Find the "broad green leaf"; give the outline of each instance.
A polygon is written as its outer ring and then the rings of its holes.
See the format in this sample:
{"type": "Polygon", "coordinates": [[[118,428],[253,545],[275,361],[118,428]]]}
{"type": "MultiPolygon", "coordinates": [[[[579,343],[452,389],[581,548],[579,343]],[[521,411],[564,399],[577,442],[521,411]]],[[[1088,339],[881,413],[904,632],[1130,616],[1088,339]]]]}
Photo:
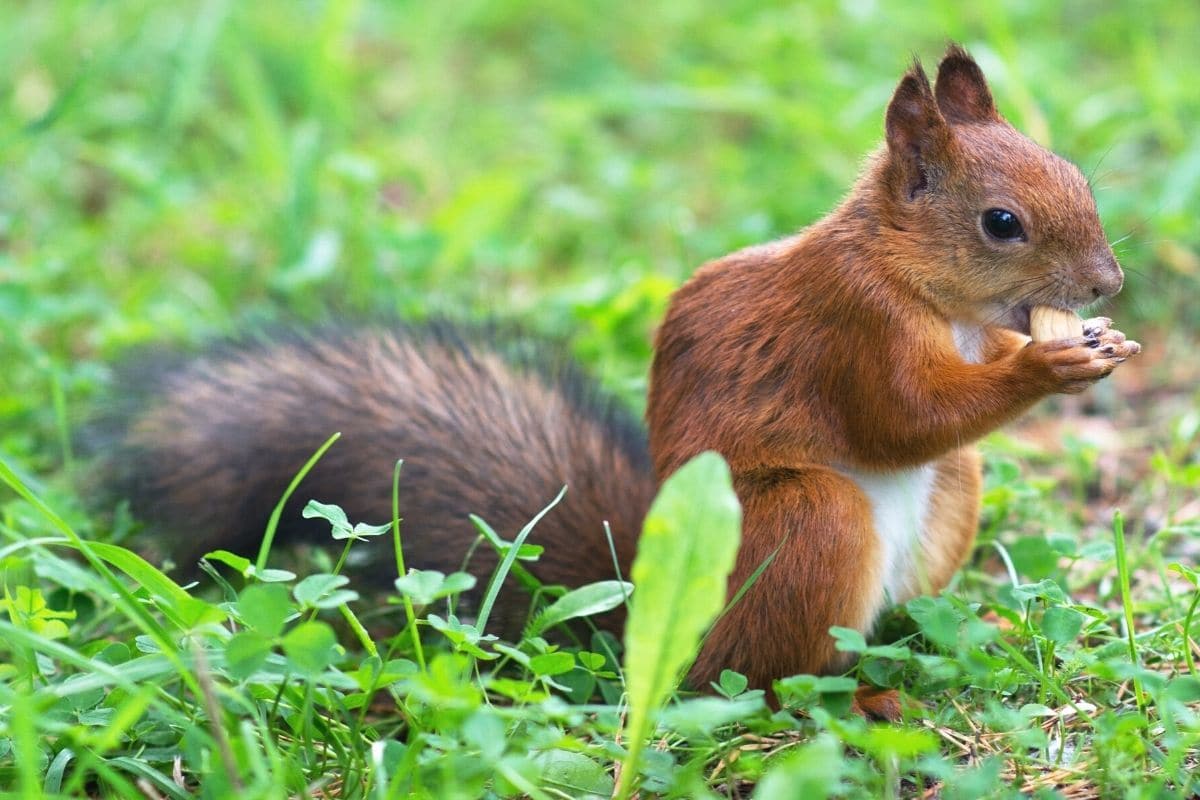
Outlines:
{"type": "Polygon", "coordinates": [[[328,624],[318,621],[311,621],[300,624],[289,632],[283,639],[283,649],[289,660],[300,672],[310,677],[317,675],[335,661],[338,655],[336,636],[328,624]]]}
{"type": "Polygon", "coordinates": [[[316,574],[307,577],[300,581],[293,589],[293,594],[295,598],[302,606],[322,608],[333,607],[357,599],[358,595],[351,591],[335,591],[350,582],[346,576],[331,574],[316,574]]]}
{"type": "Polygon", "coordinates": [[[866,658],[861,664],[863,675],[872,683],[878,686],[889,687],[897,686],[903,674],[905,668],[903,663],[885,658],[866,658]]]}
{"type": "Polygon", "coordinates": [[[540,677],[556,675],[568,672],[574,668],[575,664],[574,656],[570,652],[559,651],[535,656],[530,659],[530,667],[534,673],[540,677]]]}
{"type": "Polygon", "coordinates": [[[292,612],[287,590],[277,584],[254,584],[245,588],[239,595],[237,606],[240,617],[246,625],[269,638],[276,637],[282,632],[285,620],[292,612]]]}
{"type": "Polygon", "coordinates": [[[1043,616],[1041,625],[1042,631],[1046,638],[1058,644],[1063,644],[1073,641],[1080,632],[1085,617],[1073,608],[1061,606],[1056,606],[1046,610],[1043,616]]]}
{"type": "Polygon", "coordinates": [[[923,634],[936,644],[949,648],[957,644],[959,628],[964,618],[945,598],[919,597],[908,602],[905,607],[913,620],[917,622],[923,634]]]}
{"type": "Polygon", "coordinates": [[[857,630],[838,626],[832,626],[829,631],[835,642],[836,649],[843,652],[860,653],[866,650],[867,644],[863,634],[857,630]]]}
{"type": "Polygon", "coordinates": [[[748,679],[743,675],[733,670],[725,669],[720,674],[718,683],[720,691],[727,697],[735,697],[745,691],[748,685],[748,679]]]}
{"type": "Polygon", "coordinates": [[[729,468],[718,454],[708,452],[695,457],[665,481],[647,516],[631,575],[636,591],[625,633],[625,672],[629,711],[624,737],[631,750],[622,774],[619,797],[629,797],[643,744],[652,731],[652,718],[676,687],[684,669],[694,657],[704,631],[724,607],[728,581],[740,541],[741,509],[733,489],[729,468]]]}
{"type": "Polygon", "coordinates": [[[607,580],[586,585],[568,592],[542,611],[530,624],[526,633],[527,637],[537,636],[554,626],[570,620],[602,613],[619,607],[632,592],[632,583],[614,580],[607,580]]]}
{"type": "Polygon", "coordinates": [[[581,800],[606,800],[612,796],[613,786],[613,779],[603,767],[583,754],[567,750],[555,749],[542,752],[534,757],[534,761],[541,769],[541,782],[545,787],[557,790],[556,796],[567,796],[581,800]]]}
{"type": "Polygon", "coordinates": [[[327,504],[314,500],[310,500],[301,512],[303,517],[307,519],[323,519],[329,522],[335,534],[339,531],[347,532],[351,530],[347,515],[341,507],[335,504],[327,504]]]}
{"type": "Polygon", "coordinates": [[[604,655],[587,651],[581,651],[576,654],[578,662],[584,667],[592,671],[597,671],[603,668],[606,662],[606,658],[604,655]]]}
{"type": "Polygon", "coordinates": [[[244,680],[263,666],[272,650],[271,640],[258,631],[244,631],[231,637],[225,646],[226,669],[235,680],[244,680]]]}

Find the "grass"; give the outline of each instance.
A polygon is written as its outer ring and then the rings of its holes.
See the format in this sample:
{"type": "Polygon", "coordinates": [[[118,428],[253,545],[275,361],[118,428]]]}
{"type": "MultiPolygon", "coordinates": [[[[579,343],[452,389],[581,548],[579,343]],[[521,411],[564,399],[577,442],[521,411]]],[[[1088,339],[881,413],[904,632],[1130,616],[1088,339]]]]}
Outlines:
{"type": "Polygon", "coordinates": [[[863,653],[856,677],[902,688],[921,705],[902,726],[874,726],[844,715],[846,680],[799,677],[784,682],[787,709],[773,713],[731,673],[715,697],[687,698],[668,707],[639,764],[642,796],[947,796],[1169,797],[1198,793],[1197,557],[1200,473],[1195,355],[1200,245],[1192,215],[1200,197],[1198,10],[1193,3],[911,5],[901,12],[868,3],[731,3],[720,10],[684,0],[656,9],[636,3],[131,2],[0,3],[0,446],[9,489],[0,488],[0,785],[24,795],[245,796],[609,796],[625,761],[618,644],[600,635],[559,651],[539,636],[499,643],[452,613],[463,578],[426,576],[396,594],[426,614],[371,610],[326,564],[295,580],[229,557],[212,580],[217,601],[181,589],[124,550],[134,526],[127,514],[87,511],[88,462],[72,452],[73,433],[103,395],[114,359],[153,341],[193,343],[280,317],[511,316],[542,336],[569,341],[578,359],[636,407],[643,402],[650,335],[673,289],[705,259],[799,228],[833,206],[880,135],[882,106],[912,52],[934,60],[947,38],[963,41],[985,66],[1001,108],[1018,126],[1083,166],[1130,279],[1109,314],[1147,350],[1085,398],[1050,402],[1009,432],[990,437],[980,545],[948,593],[894,610],[872,644],[842,632],[842,647],[863,653]],[[74,534],[102,545],[81,562],[74,534]]]}

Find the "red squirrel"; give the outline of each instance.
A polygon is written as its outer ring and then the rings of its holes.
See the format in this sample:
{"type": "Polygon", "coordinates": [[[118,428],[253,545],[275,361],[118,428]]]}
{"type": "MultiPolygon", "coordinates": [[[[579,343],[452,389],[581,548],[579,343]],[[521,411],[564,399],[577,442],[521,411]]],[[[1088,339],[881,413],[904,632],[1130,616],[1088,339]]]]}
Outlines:
{"type": "Polygon", "coordinates": [[[647,414],[652,457],[660,479],[702,450],[715,449],[729,461],[744,510],[743,543],[731,584],[738,587],[777,547],[780,551],[756,584],[716,627],[692,674],[705,682],[727,667],[743,672],[756,687],[789,673],[837,671],[847,665],[827,631],[834,625],[868,631],[884,605],[943,589],[972,548],[977,525],[981,478],[980,459],[972,443],[1050,394],[1081,391],[1141,349],[1102,318],[1087,321],[1083,337],[1033,343],[1026,338],[1034,305],[1073,310],[1119,291],[1124,277],[1102,230],[1088,182],[1077,168],[1024,137],[999,115],[981,69],[963,49],[949,47],[932,88],[918,63],[904,75],[886,111],[886,145],[873,155],[849,195],[830,215],[793,237],[732,254],[703,267],[676,295],[657,335],[647,414]]]}
{"type": "MultiPolygon", "coordinates": [[[[981,70],[964,49],[951,45],[931,86],[918,62],[903,76],[886,110],[885,139],[844,201],[829,215],[790,238],[739,251],[703,266],[674,296],[658,333],[650,378],[647,443],[634,422],[569,365],[519,347],[515,356],[494,337],[445,326],[323,331],[227,348],[173,368],[144,370],[155,377],[133,410],[118,413],[108,483],[142,517],[176,534],[165,549],[184,563],[217,546],[253,549],[271,509],[304,460],[336,429],[344,435],[301,486],[296,496],[340,503],[356,521],[390,519],[390,476],[396,458],[406,459],[400,493],[410,565],[457,569],[477,536],[465,515],[473,511],[510,535],[566,483],[570,491],[532,534],[546,552],[531,569],[542,581],[574,585],[615,576],[603,523],[610,522],[619,569],[627,576],[640,526],[657,485],[692,456],[714,449],[728,460],[744,510],[744,533],[730,592],[775,552],[774,561],[709,635],[690,675],[700,688],[731,667],[764,689],[782,675],[838,672],[848,665],[827,631],[834,624],[868,632],[885,604],[943,589],[973,547],[982,471],[973,443],[1050,394],[1082,391],[1141,349],[1102,318],[1087,321],[1082,336],[1032,343],[1026,338],[1034,305],[1073,310],[1118,292],[1124,278],[1101,227],[1086,179],[1075,167],[1021,135],[1000,116],[981,70]]],[[[511,587],[503,595],[501,628],[512,631],[528,603],[511,587]]],[[[863,712],[896,716],[895,697],[859,694],[863,712]]],[[[281,535],[303,535],[298,500],[285,514],[281,535]]],[[[468,568],[483,575],[495,565],[494,554],[478,547],[468,568]]]]}

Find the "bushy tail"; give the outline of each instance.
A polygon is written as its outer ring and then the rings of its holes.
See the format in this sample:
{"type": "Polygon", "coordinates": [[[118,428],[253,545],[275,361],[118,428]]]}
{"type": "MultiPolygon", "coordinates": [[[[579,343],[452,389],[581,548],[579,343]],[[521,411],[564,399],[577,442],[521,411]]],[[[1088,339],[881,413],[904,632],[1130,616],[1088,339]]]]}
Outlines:
{"type": "MultiPolygon", "coordinates": [[[[541,522],[529,540],[547,548],[532,572],[544,582],[577,585],[615,575],[603,522],[610,522],[616,554],[626,575],[655,483],[641,426],[562,360],[555,361],[517,341],[514,352],[447,325],[418,328],[321,331],[227,347],[168,370],[155,366],[126,373],[118,390],[138,400],[113,416],[107,427],[112,441],[101,469],[110,493],[130,499],[133,513],[153,525],[157,550],[187,569],[206,551],[221,547],[254,557],[271,511],[303,464],[333,432],[343,435],[304,480],[283,514],[277,542],[328,535],[328,525],[302,519],[299,511],[310,498],[341,505],[352,520],[381,524],[391,519],[391,476],[396,459],[404,459],[400,502],[406,556],[411,567],[458,570],[477,535],[467,515],[475,512],[508,538],[568,485],[566,497],[541,522]]],[[[395,578],[389,542],[381,542],[361,570],[395,578]]],[[[483,576],[495,566],[495,554],[484,544],[472,556],[468,569],[483,576]]]]}

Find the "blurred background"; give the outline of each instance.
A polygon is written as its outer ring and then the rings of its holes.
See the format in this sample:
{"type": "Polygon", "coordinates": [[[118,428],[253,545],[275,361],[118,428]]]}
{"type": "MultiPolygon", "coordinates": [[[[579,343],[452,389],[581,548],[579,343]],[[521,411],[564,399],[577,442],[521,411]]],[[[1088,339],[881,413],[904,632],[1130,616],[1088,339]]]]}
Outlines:
{"type": "Polygon", "coordinates": [[[33,473],[70,458],[68,422],[92,401],[112,360],[146,342],[197,343],[272,319],[442,315],[515,319],[540,334],[567,341],[580,360],[637,408],[643,402],[650,337],[671,292],[702,262],[741,246],[796,231],[834,206],[881,135],[884,104],[914,53],[933,65],[949,39],[965,43],[986,71],[1001,109],[1020,129],[1074,161],[1091,177],[1106,227],[1128,272],[1127,290],[1108,312],[1148,350],[1117,379],[1148,417],[1164,392],[1175,416],[1194,404],[1195,334],[1200,327],[1200,231],[1195,222],[1200,186],[1200,4],[1189,1],[960,3],[770,2],[493,0],[444,2],[82,0],[78,2],[0,2],[0,449],[33,473]]]}

